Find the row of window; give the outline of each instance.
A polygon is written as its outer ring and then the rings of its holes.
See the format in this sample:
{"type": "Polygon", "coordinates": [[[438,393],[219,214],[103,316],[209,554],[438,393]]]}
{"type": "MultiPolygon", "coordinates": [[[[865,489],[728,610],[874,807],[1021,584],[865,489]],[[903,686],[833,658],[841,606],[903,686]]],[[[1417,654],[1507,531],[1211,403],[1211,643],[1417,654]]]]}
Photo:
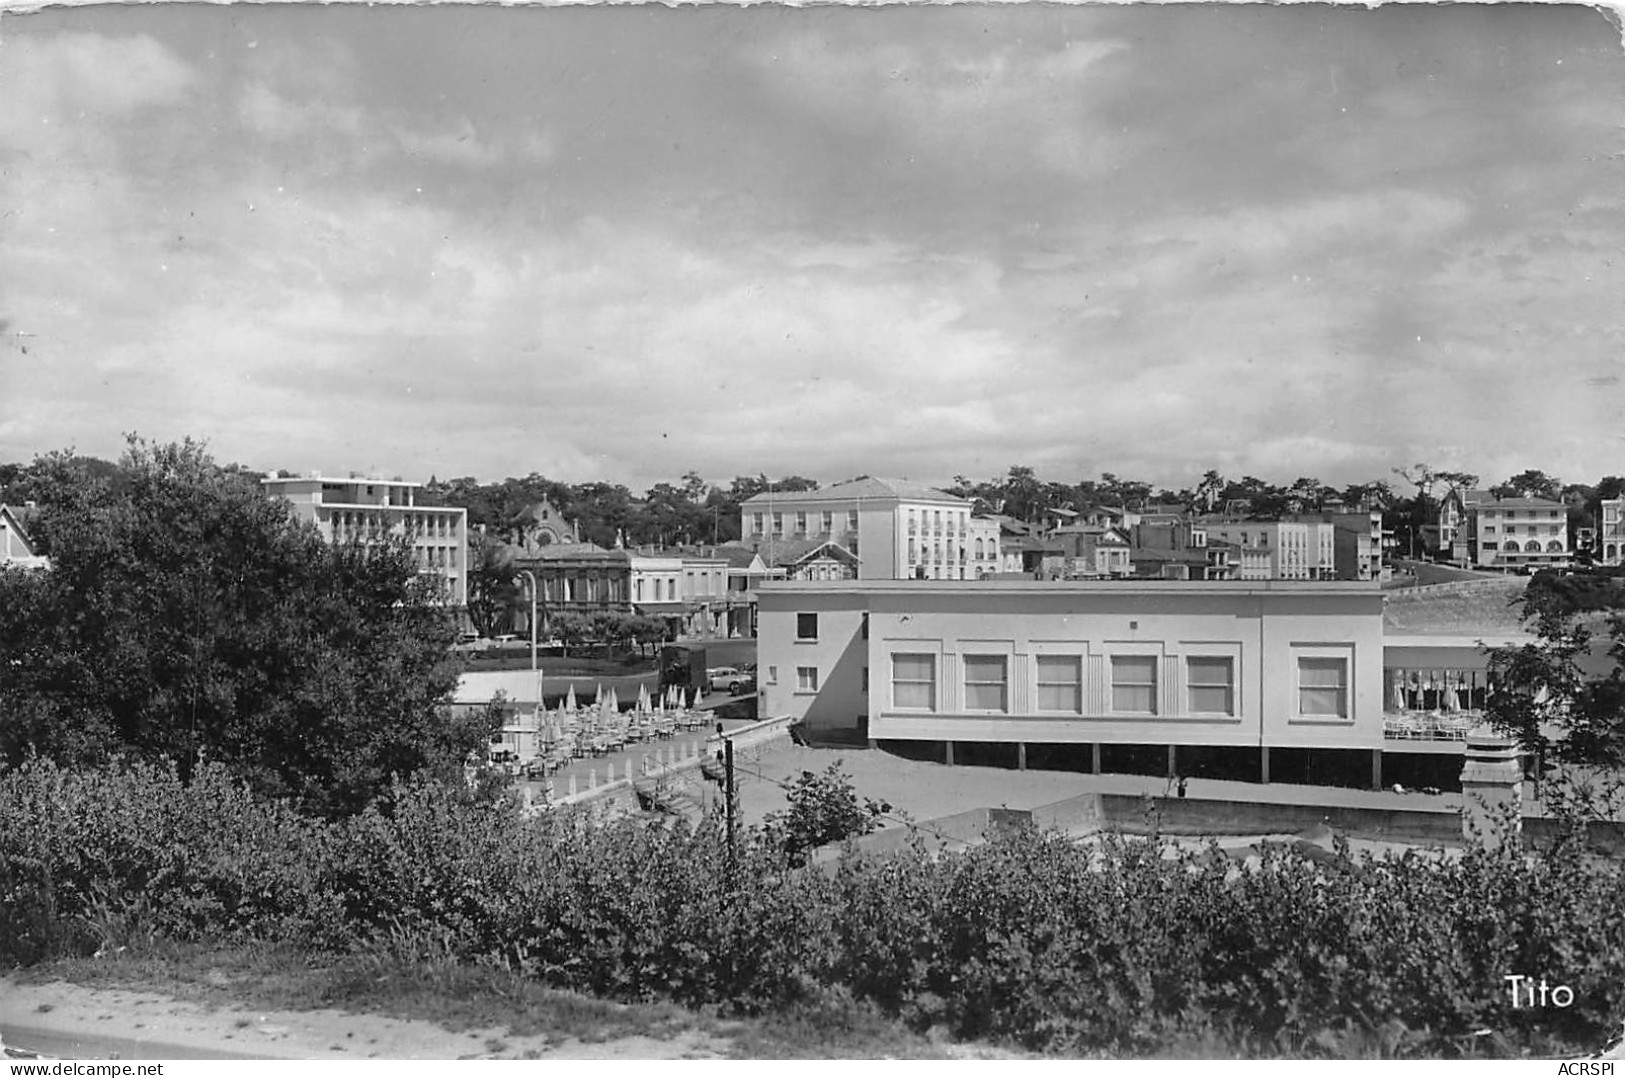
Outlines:
{"type": "MultiPolygon", "coordinates": [[[[649,601],[657,602],[664,601],[676,601],[678,597],[678,584],[675,578],[655,578],[648,581],[652,586],[652,597],[649,601]]],[[[640,577],[633,580],[634,590],[634,602],[640,602],[645,601],[645,579],[640,577]]]]}
{"type": "Polygon", "coordinates": [[[419,567],[450,568],[457,568],[457,547],[420,547],[415,551],[419,567]]]}
{"type": "Polygon", "coordinates": [[[929,532],[963,536],[967,534],[967,518],[950,511],[944,529],[944,516],[942,510],[922,510],[908,509],[907,514],[907,533],[913,536],[922,530],[929,532]]]}
{"type": "MultiPolygon", "coordinates": [[[[1530,524],[1524,526],[1526,534],[1535,535],[1543,534],[1552,535],[1559,535],[1563,529],[1557,525],[1546,525],[1543,532],[1540,525],[1530,524]]],[[[1504,527],[1505,534],[1515,534],[1518,529],[1517,525],[1509,524],[1504,527]]],[[[1497,526],[1493,524],[1486,524],[1482,530],[1486,533],[1493,533],[1497,532],[1497,526]]]]}
{"type": "MultiPolygon", "coordinates": [[[[1503,544],[1499,544],[1495,541],[1485,541],[1480,543],[1481,549],[1487,551],[1503,550],[1507,552],[1526,552],[1533,553],[1542,551],[1541,543],[1537,540],[1529,540],[1520,547],[1518,540],[1508,540],[1503,544]]],[[[1548,542],[1545,547],[1546,552],[1553,553],[1561,553],[1565,551],[1564,543],[1554,540],[1548,542]]]]}
{"type": "MultiPolygon", "coordinates": [[[[835,515],[833,511],[810,514],[804,511],[797,511],[792,514],[794,533],[800,535],[809,534],[809,523],[819,526],[819,530],[811,533],[829,535],[834,533],[835,515]]],[[[764,536],[769,514],[757,512],[752,514],[752,534],[764,536]]],[[[770,515],[774,537],[782,537],[785,530],[785,513],[775,512],[770,515]]],[[[858,531],[858,511],[851,510],[846,512],[846,531],[853,532],[858,531]]]]}
{"type": "MultiPolygon", "coordinates": [[[[1297,715],[1310,718],[1345,719],[1349,717],[1349,660],[1334,656],[1299,656],[1297,660],[1297,715]]],[[[1228,656],[1192,656],[1184,657],[1185,679],[1182,715],[1232,717],[1237,714],[1235,658],[1228,656]]],[[[1110,655],[1109,662],[1108,709],[1113,714],[1154,717],[1160,713],[1160,659],[1152,655],[1110,655]]],[[[1038,655],[1033,657],[1036,689],[1034,708],[1036,713],[1079,715],[1084,714],[1084,681],[1081,655],[1038,655]]],[[[963,712],[1010,713],[1010,656],[966,653],[960,657],[963,712]]],[[[938,709],[937,655],[901,652],[891,654],[891,710],[935,713],[938,709]]],[[[797,666],[796,692],[818,692],[819,674],[816,666],[797,666]]],[[[798,617],[816,619],[816,615],[803,614],[798,617]]],[[[770,668],[769,682],[777,676],[770,668]]],[[[866,669],[863,688],[868,690],[866,669]]]]}

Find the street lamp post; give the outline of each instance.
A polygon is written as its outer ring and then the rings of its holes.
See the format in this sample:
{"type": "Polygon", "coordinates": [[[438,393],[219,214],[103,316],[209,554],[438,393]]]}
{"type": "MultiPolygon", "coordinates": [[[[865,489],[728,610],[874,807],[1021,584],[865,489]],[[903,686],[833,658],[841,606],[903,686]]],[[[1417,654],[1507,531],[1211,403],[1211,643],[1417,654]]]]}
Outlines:
{"type": "Polygon", "coordinates": [[[530,630],[530,646],[531,666],[532,672],[538,668],[537,653],[537,617],[538,585],[537,578],[531,570],[521,570],[522,575],[529,579],[530,589],[531,606],[529,626],[530,630]]]}

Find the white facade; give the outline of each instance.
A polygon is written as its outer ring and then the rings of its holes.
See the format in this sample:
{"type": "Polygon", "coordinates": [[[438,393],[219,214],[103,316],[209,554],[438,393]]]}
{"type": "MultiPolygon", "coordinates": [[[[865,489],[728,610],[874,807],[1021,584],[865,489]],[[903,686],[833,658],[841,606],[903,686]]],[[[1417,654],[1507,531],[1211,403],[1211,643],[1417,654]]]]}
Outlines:
{"type": "Polygon", "coordinates": [[[1273,521],[1227,521],[1208,518],[1201,521],[1210,541],[1230,542],[1242,550],[1238,577],[1242,580],[1331,580],[1336,578],[1336,527],[1330,522],[1273,521]],[[1264,552],[1268,559],[1255,556],[1259,552],[1264,552]]]}
{"type": "Polygon", "coordinates": [[[760,591],[759,654],[764,715],[788,715],[828,730],[866,730],[869,739],[963,742],[1136,744],[1381,749],[1384,735],[1382,595],[1370,585],[1349,582],[1189,583],[1053,583],[1001,580],[963,588],[913,582],[767,585],[760,591]]]}
{"type": "Polygon", "coordinates": [[[641,606],[652,604],[679,603],[685,599],[680,590],[681,584],[685,578],[683,559],[676,557],[667,558],[632,555],[630,559],[629,598],[633,604],[641,606]]]}
{"type": "Polygon", "coordinates": [[[1595,548],[1599,563],[1606,566],[1617,566],[1625,563],[1625,498],[1601,500],[1595,548]]]}
{"type": "MultiPolygon", "coordinates": [[[[742,504],[742,541],[748,545],[797,540],[834,540],[859,557],[858,579],[974,580],[978,575],[969,501],[909,481],[863,478],[817,491],[786,493],[769,492],[757,495],[742,504]]],[[[982,532],[982,563],[998,564],[996,529],[991,535],[982,532]]]]}
{"type": "Polygon", "coordinates": [[[968,540],[972,570],[971,579],[980,579],[1002,571],[1000,534],[1001,530],[998,521],[987,518],[971,516],[968,525],[968,540]]]}
{"type": "Polygon", "coordinates": [[[1572,556],[1567,524],[1567,508],[1564,503],[1532,498],[1486,499],[1475,506],[1468,522],[1474,540],[1472,549],[1474,564],[1482,568],[1535,568],[1568,565],[1572,556]]]}
{"type": "Polygon", "coordinates": [[[464,508],[416,505],[416,492],[423,484],[370,477],[338,478],[312,474],[301,477],[274,477],[261,480],[267,493],[291,501],[298,518],[314,522],[323,539],[329,542],[363,541],[402,534],[411,540],[420,573],[437,576],[444,581],[448,605],[465,606],[467,601],[467,512],[464,508]]]}

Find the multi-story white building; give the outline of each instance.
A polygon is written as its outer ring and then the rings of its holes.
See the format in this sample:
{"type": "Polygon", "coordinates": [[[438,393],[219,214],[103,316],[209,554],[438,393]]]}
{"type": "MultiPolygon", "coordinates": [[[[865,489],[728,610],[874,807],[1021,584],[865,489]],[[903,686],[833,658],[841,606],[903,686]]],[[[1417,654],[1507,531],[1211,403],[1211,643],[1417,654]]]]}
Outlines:
{"type": "Polygon", "coordinates": [[[968,577],[972,579],[982,579],[1002,571],[1001,560],[1001,527],[997,520],[985,517],[971,516],[968,522],[968,543],[972,571],[968,577]]]}
{"type": "Polygon", "coordinates": [[[1573,558],[1567,524],[1567,508],[1563,503],[1544,499],[1515,497],[1480,501],[1471,508],[1469,519],[1471,565],[1488,569],[1535,569],[1568,565],[1573,558]]]}
{"type": "Polygon", "coordinates": [[[1625,498],[1602,499],[1594,546],[1599,563],[1606,566],[1617,566],[1625,563],[1625,498]]]}
{"type": "MultiPolygon", "coordinates": [[[[976,580],[970,501],[906,480],[864,478],[816,491],[782,493],[769,491],[752,497],[742,504],[742,542],[759,548],[783,541],[833,541],[858,558],[858,579],[976,580]]],[[[982,563],[998,564],[996,534],[982,530],[982,563]]]]}
{"type": "Polygon", "coordinates": [[[392,479],[358,476],[340,478],[313,473],[298,477],[270,477],[261,481],[267,493],[290,501],[298,518],[313,522],[324,539],[330,542],[364,541],[402,534],[411,540],[420,572],[443,579],[447,604],[465,607],[467,600],[467,512],[464,508],[417,505],[417,492],[424,484],[392,479]]]}
{"type": "Polygon", "coordinates": [[[1210,541],[1230,542],[1243,552],[1237,577],[1243,580],[1275,579],[1280,580],[1331,580],[1336,578],[1336,527],[1329,521],[1282,520],[1278,521],[1230,520],[1204,516],[1200,521],[1210,541]],[[1249,552],[1266,552],[1267,559],[1247,556],[1249,552]]]}

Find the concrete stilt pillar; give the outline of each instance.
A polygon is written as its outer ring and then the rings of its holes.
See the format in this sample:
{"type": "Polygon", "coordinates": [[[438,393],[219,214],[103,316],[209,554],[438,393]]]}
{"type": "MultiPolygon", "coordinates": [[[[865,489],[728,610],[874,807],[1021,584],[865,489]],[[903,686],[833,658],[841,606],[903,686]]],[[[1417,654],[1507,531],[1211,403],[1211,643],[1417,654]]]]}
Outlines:
{"type": "Polygon", "coordinates": [[[1167,748],[1167,778],[1175,778],[1178,774],[1177,746],[1170,744],[1167,748]]]}
{"type": "Polygon", "coordinates": [[[1091,744],[1091,774],[1097,775],[1101,774],[1102,766],[1102,759],[1101,744],[1097,742],[1091,744]]]}
{"type": "Polygon", "coordinates": [[[1270,777],[1270,748],[1261,746],[1260,751],[1261,781],[1264,784],[1269,784],[1271,780],[1270,777]]]}
{"type": "Polygon", "coordinates": [[[950,766],[954,765],[955,761],[954,754],[954,744],[951,740],[944,742],[944,763],[950,766]]]}
{"type": "Polygon", "coordinates": [[[1372,776],[1372,789],[1377,790],[1383,789],[1382,749],[1374,749],[1371,754],[1372,776]]]}
{"type": "Polygon", "coordinates": [[[1027,769],[1027,746],[1025,742],[1016,742],[1017,756],[1017,769],[1023,771],[1027,769]]]}
{"type": "Polygon", "coordinates": [[[1516,839],[1521,833],[1523,767],[1516,741],[1485,725],[1468,732],[1461,779],[1463,796],[1462,822],[1464,838],[1479,838],[1486,846],[1497,846],[1506,838],[1516,839]],[[1512,830],[1510,835],[1502,833],[1497,826],[1506,813],[1512,814],[1512,830]]]}

